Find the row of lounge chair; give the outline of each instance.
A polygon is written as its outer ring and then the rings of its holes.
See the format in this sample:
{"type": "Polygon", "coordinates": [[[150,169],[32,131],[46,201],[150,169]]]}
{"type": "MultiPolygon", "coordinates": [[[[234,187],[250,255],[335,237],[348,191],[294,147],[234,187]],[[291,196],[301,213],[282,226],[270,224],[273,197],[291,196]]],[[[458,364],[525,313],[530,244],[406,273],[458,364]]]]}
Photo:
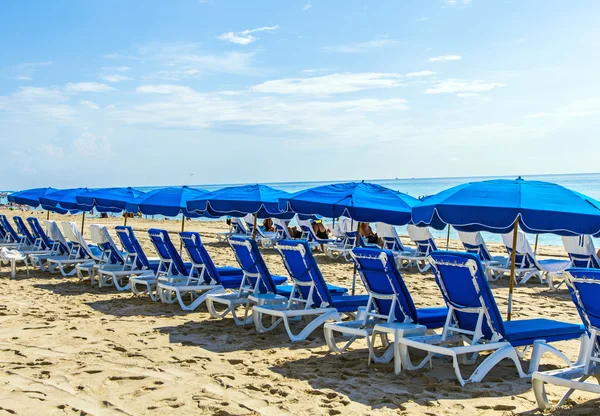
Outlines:
{"type": "MultiPolygon", "coordinates": [[[[183,261],[166,231],[151,228],[149,235],[159,257],[155,260],[148,259],[130,227],[117,227],[117,233],[125,251],[118,250],[104,226],[91,225],[91,235],[96,247],[87,244],[74,223],[63,222],[63,230],[70,242],[66,241],[54,221],[47,221],[47,236],[35,218],[29,221],[33,231],[32,238],[26,246],[22,238],[12,246],[43,270],[59,271],[66,276],[76,274],[102,286],[114,286],[119,290],[129,290],[166,303],[179,303],[183,310],[193,310],[205,302],[212,317],[232,317],[237,325],[254,324],[259,333],[272,331],[282,323],[291,341],[301,341],[323,326],[326,342],[332,351],[343,352],[358,339],[366,339],[368,349],[368,362],[394,362],[395,371],[420,369],[440,355],[451,357],[456,377],[461,384],[480,381],[500,361],[507,358],[513,361],[520,377],[533,374],[534,390],[541,408],[549,406],[543,383],[553,383],[570,388],[564,400],[577,388],[600,393],[600,387],[583,382],[590,376],[599,377],[596,365],[599,360],[597,288],[600,281],[600,270],[575,268],[565,272],[567,284],[584,326],[546,319],[503,321],[489,286],[487,269],[495,270],[500,261],[481,254],[482,246],[474,239],[468,253],[431,250],[425,260],[432,269],[446,306],[417,309],[403,280],[396,251],[370,247],[354,247],[349,252],[368,294],[349,296],[345,288],[327,285],[314,258],[311,244],[301,240],[282,240],[272,244],[281,256],[293,284],[287,284],[287,277],[271,275],[263,259],[257,242],[246,237],[229,236],[228,240],[240,267],[216,267],[202,243],[199,233],[189,232],[179,234],[191,262],[183,261]],[[580,356],[573,366],[564,354],[548,343],[578,339],[582,339],[580,356]],[[569,366],[566,370],[555,370],[543,373],[537,372],[540,360],[546,352],[554,353],[569,366]],[[492,351],[467,379],[462,376],[460,363],[476,363],[480,352],[492,351]],[[532,347],[529,369],[524,371],[520,363],[528,347],[532,347]],[[414,365],[410,354],[413,350],[426,351],[426,357],[414,365]],[[374,345],[380,338],[385,351],[380,355],[374,345]],[[39,252],[27,252],[37,247],[39,252]]],[[[541,272],[541,262],[518,259],[529,266],[541,272]]],[[[586,262],[583,248],[570,258],[586,262]]],[[[583,238],[576,247],[581,247],[587,243],[583,238]]],[[[7,218],[0,218],[1,225],[7,218]]]]}

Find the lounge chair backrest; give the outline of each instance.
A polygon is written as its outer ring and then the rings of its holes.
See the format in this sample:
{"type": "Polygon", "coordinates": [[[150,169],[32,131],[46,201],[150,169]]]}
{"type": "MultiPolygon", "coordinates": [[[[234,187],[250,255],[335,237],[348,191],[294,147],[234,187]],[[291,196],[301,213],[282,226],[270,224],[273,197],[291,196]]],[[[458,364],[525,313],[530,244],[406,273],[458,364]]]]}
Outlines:
{"type": "Polygon", "coordinates": [[[210,256],[202,243],[200,234],[197,232],[181,232],[180,237],[191,261],[195,268],[203,269],[197,273],[203,278],[203,282],[207,284],[221,284],[220,276],[210,256]]]}
{"type": "Polygon", "coordinates": [[[320,238],[315,234],[313,229],[311,220],[299,220],[298,222],[302,232],[302,239],[307,241],[310,242],[316,242],[320,243],[325,241],[326,240],[320,238]]]}
{"type": "Polygon", "coordinates": [[[600,302],[597,301],[600,297],[600,270],[587,268],[571,268],[567,269],[566,278],[567,286],[573,301],[582,320],[588,332],[593,329],[600,333],[600,302]]]}
{"type": "Polygon", "coordinates": [[[4,227],[3,222],[0,218],[0,242],[10,242],[10,238],[7,232],[4,227]]]}
{"type": "Polygon", "coordinates": [[[276,293],[276,286],[260,252],[256,241],[252,239],[236,236],[232,236],[228,241],[245,276],[247,278],[254,293],[276,293]]]}
{"type": "Polygon", "coordinates": [[[277,218],[273,218],[273,224],[276,230],[276,235],[275,239],[279,240],[284,239],[292,239],[291,234],[290,236],[286,221],[277,218]]]}
{"type": "Polygon", "coordinates": [[[16,232],[10,223],[6,215],[2,214],[0,214],[0,222],[6,234],[6,238],[8,242],[13,243],[20,243],[22,239],[21,238],[16,232]]]}
{"type": "Polygon", "coordinates": [[[245,216],[241,218],[241,222],[244,224],[247,231],[247,234],[251,235],[253,233],[254,225],[254,216],[251,214],[246,214],[245,216]]]}
{"type": "Polygon", "coordinates": [[[466,251],[470,253],[478,255],[482,261],[488,261],[493,260],[489,252],[485,242],[480,232],[470,232],[458,231],[459,237],[466,251]]]}
{"type": "Polygon", "coordinates": [[[327,307],[332,304],[332,298],[326,283],[315,260],[309,245],[306,241],[296,240],[282,240],[276,244],[276,248],[282,257],[285,266],[297,289],[304,300],[310,300],[311,302],[308,306],[319,308],[323,307],[327,307]]]}
{"type": "Polygon", "coordinates": [[[358,231],[358,222],[354,221],[350,218],[342,216],[338,220],[333,228],[332,233],[335,237],[340,238],[345,238],[347,232],[352,231],[358,231]]]}
{"type": "Polygon", "coordinates": [[[42,227],[37,217],[28,217],[27,220],[33,232],[35,237],[39,242],[39,248],[42,250],[52,250],[54,244],[48,236],[42,227]]]}
{"type": "Polygon", "coordinates": [[[247,235],[249,234],[248,228],[247,228],[244,220],[240,218],[235,217],[231,217],[231,221],[234,226],[233,232],[234,234],[247,235]]]}
{"type": "Polygon", "coordinates": [[[402,243],[394,226],[382,222],[378,222],[374,225],[376,225],[377,236],[382,239],[383,243],[383,248],[389,250],[398,252],[405,251],[405,249],[402,243]]]}
{"type": "Polygon", "coordinates": [[[173,276],[181,275],[183,276],[187,276],[188,272],[179,254],[171,241],[167,231],[153,228],[148,230],[149,237],[154,246],[159,257],[164,264],[168,264],[167,274],[173,276]]]}
{"type": "Polygon", "coordinates": [[[409,223],[406,227],[410,238],[416,245],[416,253],[422,255],[427,255],[434,251],[438,250],[437,249],[435,242],[431,233],[427,227],[418,227],[409,223]]]}
{"type": "Polygon", "coordinates": [[[593,242],[590,236],[586,235],[579,236],[563,236],[562,239],[563,245],[571,260],[573,267],[580,268],[600,268],[600,261],[597,256],[596,250],[593,242]]]}
{"type": "Polygon", "coordinates": [[[19,232],[23,238],[23,242],[27,245],[32,246],[36,243],[36,240],[23,220],[20,216],[13,216],[13,220],[15,223],[19,232]]]}
{"type": "Polygon", "coordinates": [[[54,243],[54,245],[58,245],[58,253],[66,255],[71,253],[71,249],[68,244],[60,228],[56,222],[52,220],[45,220],[47,232],[49,237],[54,243]]]}
{"type": "Polygon", "coordinates": [[[110,235],[106,226],[98,224],[90,224],[90,233],[92,242],[98,246],[102,252],[102,261],[109,264],[124,264],[125,262],[120,252],[114,243],[110,235]]]}
{"type": "Polygon", "coordinates": [[[436,251],[430,254],[430,261],[433,267],[436,281],[449,308],[456,326],[462,330],[475,331],[474,338],[483,338],[496,341],[503,339],[505,333],[502,318],[486,278],[483,272],[483,267],[478,256],[470,253],[445,251],[436,251]],[[479,313],[483,314],[481,328],[477,325],[479,313]]]}
{"type": "Polygon", "coordinates": [[[62,226],[64,234],[75,247],[77,251],[76,257],[84,259],[93,259],[99,261],[101,260],[101,257],[95,255],[91,250],[84,238],[75,222],[67,221],[62,222],[62,226]]]}
{"type": "MultiPolygon", "coordinates": [[[[517,267],[526,268],[536,267],[536,262],[535,255],[533,252],[524,232],[519,229],[517,237],[516,263],[517,267]]],[[[510,259],[512,255],[513,232],[501,235],[510,259]]]]}
{"type": "Polygon", "coordinates": [[[373,299],[380,317],[386,317],[390,323],[394,321],[411,323],[417,321],[417,312],[414,303],[401,275],[396,266],[394,256],[391,251],[372,248],[354,248],[352,252],[352,257],[363,282],[373,299]]]}
{"type": "Polygon", "coordinates": [[[130,226],[117,226],[115,229],[123,247],[126,250],[127,254],[135,269],[143,270],[144,269],[150,269],[150,263],[135,234],[133,230],[130,226]]]}
{"type": "Polygon", "coordinates": [[[356,246],[356,240],[358,233],[358,231],[346,231],[345,234],[346,238],[344,243],[345,247],[351,248],[356,246]]]}

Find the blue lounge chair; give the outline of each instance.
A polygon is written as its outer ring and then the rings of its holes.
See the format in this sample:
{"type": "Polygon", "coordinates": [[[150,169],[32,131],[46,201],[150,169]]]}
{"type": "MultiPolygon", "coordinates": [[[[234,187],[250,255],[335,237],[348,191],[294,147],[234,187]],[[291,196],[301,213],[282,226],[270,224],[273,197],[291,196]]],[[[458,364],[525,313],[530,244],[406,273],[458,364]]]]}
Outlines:
{"type": "Polygon", "coordinates": [[[48,236],[36,217],[28,217],[27,220],[33,233],[36,242],[36,246],[40,249],[49,251],[53,250],[54,243],[48,236]]]}
{"type": "Polygon", "coordinates": [[[238,290],[233,293],[212,294],[206,297],[206,305],[212,317],[224,317],[231,313],[236,324],[241,325],[252,323],[252,316],[247,316],[252,303],[279,302],[285,301],[291,290],[291,286],[281,286],[287,281],[287,277],[271,275],[258,248],[256,241],[248,238],[234,236],[229,238],[229,243],[243,272],[243,277],[238,290]],[[240,306],[245,306],[244,317],[239,317],[236,310],[240,306]],[[225,305],[225,310],[218,311],[215,304],[225,305]]]}
{"type": "Polygon", "coordinates": [[[36,248],[36,240],[23,220],[20,216],[13,216],[13,220],[17,227],[18,232],[20,233],[21,239],[22,244],[29,247],[33,249],[36,248]]]}
{"type": "MultiPolygon", "coordinates": [[[[515,283],[524,284],[534,277],[538,277],[540,284],[547,284],[552,289],[554,289],[553,279],[561,275],[571,264],[571,260],[551,259],[538,260],[529,243],[524,232],[519,230],[517,238],[515,277],[515,283]]],[[[493,274],[487,273],[494,280],[510,272],[511,261],[508,260],[505,265],[490,265],[487,269],[493,274]]],[[[513,259],[512,258],[513,245],[513,233],[502,234],[502,238],[507,250],[509,259],[513,259]]]]}
{"type": "Polygon", "coordinates": [[[586,328],[586,333],[578,361],[573,365],[567,368],[533,373],[532,380],[533,388],[538,405],[542,411],[552,407],[545,390],[546,383],[568,388],[568,390],[555,406],[562,406],[575,390],[580,390],[600,394],[600,385],[586,382],[591,376],[600,384],[600,302],[600,269],[572,268],[566,271],[566,281],[571,297],[586,328]]]}
{"type": "Polygon", "coordinates": [[[246,227],[243,218],[231,217],[230,220],[230,226],[228,232],[220,232],[216,234],[217,241],[220,242],[227,241],[230,237],[235,235],[242,236],[251,236],[251,235],[246,227]]]}
{"type": "Polygon", "coordinates": [[[357,231],[345,231],[342,238],[333,242],[324,245],[324,250],[327,255],[331,258],[336,259],[342,257],[347,261],[352,261],[351,254],[352,249],[356,246],[356,240],[358,233],[357,231]]]}
{"type": "Polygon", "coordinates": [[[292,342],[304,340],[314,331],[329,320],[340,321],[342,313],[353,316],[357,313],[360,307],[366,307],[368,300],[368,296],[344,296],[346,289],[327,285],[313,256],[309,245],[306,241],[290,240],[284,240],[277,243],[276,248],[281,255],[285,266],[293,282],[291,290],[284,302],[258,305],[253,307],[253,315],[256,328],[259,333],[270,331],[282,322],[292,342]],[[313,317],[298,333],[294,333],[290,325],[290,321],[296,321],[313,317]],[[272,318],[271,326],[267,327],[263,326],[263,319],[265,315],[272,318]]]}
{"type": "MultiPolygon", "coordinates": [[[[337,352],[345,351],[354,340],[365,337],[369,351],[369,363],[372,359],[376,362],[387,362],[393,357],[398,345],[395,338],[393,345],[381,356],[375,355],[374,346],[377,333],[381,336],[384,347],[389,345],[386,334],[403,335],[423,334],[428,330],[440,328],[444,326],[448,312],[447,307],[417,308],[414,303],[401,275],[396,266],[394,255],[390,250],[367,248],[356,248],[351,252],[358,272],[369,295],[369,299],[364,313],[353,321],[327,323],[324,328],[326,340],[330,350],[337,352]],[[351,337],[341,348],[337,345],[334,336],[335,331],[351,337]]],[[[400,368],[400,359],[396,353],[396,364],[398,372],[400,368]]]]}
{"type": "Polygon", "coordinates": [[[553,353],[570,365],[568,358],[561,352],[547,343],[580,338],[584,332],[584,328],[580,325],[540,318],[508,321],[504,322],[499,311],[478,257],[470,253],[437,251],[431,254],[430,259],[436,279],[449,310],[445,324],[441,335],[403,338],[399,340],[401,358],[403,367],[410,370],[419,369],[426,365],[433,357],[440,355],[452,357],[455,374],[462,387],[467,382],[480,382],[490,370],[503,359],[510,359],[514,362],[520,377],[526,377],[520,363],[523,353],[518,351],[517,347],[533,346],[529,374],[536,370],[541,356],[547,352],[553,353]],[[476,369],[467,380],[463,379],[459,365],[459,356],[464,362],[475,363],[479,353],[484,351],[494,351],[476,369]],[[411,364],[409,352],[410,348],[426,351],[428,355],[417,365],[411,364]],[[466,355],[471,355],[472,359],[467,359],[466,355]]]}
{"type": "Polygon", "coordinates": [[[336,239],[329,238],[325,239],[320,238],[315,234],[310,220],[299,220],[298,222],[302,232],[302,236],[301,239],[305,241],[309,244],[311,248],[316,247],[323,247],[328,244],[336,243],[336,239]]]}
{"type": "Polygon", "coordinates": [[[430,253],[437,250],[435,242],[428,228],[424,227],[419,227],[410,224],[406,226],[410,239],[416,244],[416,249],[414,250],[395,253],[398,268],[403,269],[415,267],[422,273],[426,271],[431,267],[429,262],[427,259],[430,253]]]}
{"type": "Polygon", "coordinates": [[[600,269],[600,259],[598,258],[596,249],[595,249],[593,241],[589,235],[582,235],[580,236],[572,236],[568,237],[564,236],[562,238],[563,245],[568,254],[572,264],[572,267],[577,268],[587,268],[600,269]]]}
{"type": "MultiPolygon", "coordinates": [[[[241,269],[230,267],[223,267],[217,268],[202,243],[199,232],[181,232],[180,237],[191,261],[191,267],[186,280],[179,282],[159,282],[157,290],[163,301],[163,294],[168,293],[175,297],[184,311],[192,311],[205,302],[206,298],[209,294],[223,293],[227,290],[238,289],[243,279],[243,273],[241,269]],[[190,302],[186,303],[183,298],[189,294],[190,302]]],[[[173,246],[170,250],[174,250],[173,246]]]]}
{"type": "Polygon", "coordinates": [[[30,247],[23,236],[18,235],[10,223],[8,219],[5,214],[0,214],[0,229],[2,230],[2,234],[3,240],[0,246],[8,247],[12,247],[18,250],[26,249],[30,247]]]}
{"type": "Polygon", "coordinates": [[[76,254],[70,243],[67,242],[58,225],[54,220],[45,220],[47,232],[45,234],[37,221],[38,232],[43,236],[47,246],[51,241],[52,247],[50,253],[33,253],[28,256],[30,264],[37,267],[42,271],[49,271],[47,262],[48,258],[66,259],[74,258],[76,254]]]}
{"type": "Polygon", "coordinates": [[[153,245],[160,260],[160,263],[156,273],[156,299],[160,299],[164,303],[175,303],[177,300],[173,292],[169,289],[158,285],[162,282],[173,283],[180,283],[185,281],[195,273],[190,262],[184,262],[172,242],[167,231],[153,228],[148,230],[148,234],[153,245]]]}
{"type": "Polygon", "coordinates": [[[62,225],[64,233],[71,243],[71,248],[70,255],[65,258],[61,256],[51,256],[46,259],[48,269],[51,273],[59,271],[63,277],[73,276],[77,271],[76,266],[84,263],[92,265],[99,261],[102,253],[98,247],[88,244],[83,237],[76,223],[65,221],[62,225]],[[67,268],[73,268],[68,272],[67,268]]]}
{"type": "Polygon", "coordinates": [[[156,300],[155,291],[157,282],[156,275],[161,263],[159,259],[148,259],[131,226],[118,226],[114,228],[128,258],[127,262],[130,266],[130,272],[136,272],[129,275],[128,285],[120,286],[115,285],[118,290],[125,290],[130,289],[135,294],[148,294],[152,300],[156,300]]]}

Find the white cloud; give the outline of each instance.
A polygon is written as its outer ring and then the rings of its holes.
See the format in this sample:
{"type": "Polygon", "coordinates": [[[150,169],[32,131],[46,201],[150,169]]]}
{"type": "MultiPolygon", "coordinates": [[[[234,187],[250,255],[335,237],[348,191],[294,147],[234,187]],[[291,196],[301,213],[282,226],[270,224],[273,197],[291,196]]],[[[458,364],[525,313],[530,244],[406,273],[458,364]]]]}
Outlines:
{"type": "Polygon", "coordinates": [[[133,78],[126,76],[118,74],[110,74],[108,75],[104,75],[99,78],[101,78],[109,82],[119,82],[124,81],[133,80],[133,78]]]}
{"type": "Polygon", "coordinates": [[[313,68],[311,69],[305,69],[301,71],[304,73],[310,74],[322,72],[326,72],[329,70],[325,68],[313,68]]]}
{"type": "Polygon", "coordinates": [[[50,145],[42,145],[39,150],[45,153],[50,157],[53,158],[60,158],[64,157],[64,149],[61,147],[50,145]]]}
{"type": "Polygon", "coordinates": [[[217,37],[220,40],[227,41],[233,43],[242,45],[246,45],[251,43],[257,40],[258,38],[252,35],[252,33],[265,32],[265,31],[270,32],[275,30],[278,28],[278,24],[274,26],[266,26],[240,32],[227,32],[217,37]]]}
{"type": "Polygon", "coordinates": [[[478,97],[481,95],[477,93],[472,93],[466,92],[464,93],[459,93],[458,92],[457,97],[462,98],[469,98],[478,97]]]}
{"type": "Polygon", "coordinates": [[[143,85],[136,88],[137,93],[150,94],[189,94],[195,92],[192,88],[184,86],[168,84],[161,84],[157,85],[143,85]]]}
{"type": "Polygon", "coordinates": [[[326,46],[322,49],[329,51],[341,53],[358,53],[365,52],[371,49],[375,49],[384,47],[392,45],[396,43],[397,41],[386,36],[381,37],[370,41],[349,44],[326,46]]]}
{"type": "Polygon", "coordinates": [[[405,75],[408,77],[424,77],[431,76],[436,74],[437,73],[432,71],[426,70],[421,71],[408,73],[405,75]]]}
{"type": "Polygon", "coordinates": [[[108,85],[100,83],[94,82],[82,82],[78,83],[69,83],[65,86],[65,90],[69,92],[91,92],[95,93],[102,92],[106,92],[114,90],[114,88],[108,85]]]}
{"type": "Polygon", "coordinates": [[[424,17],[416,19],[416,22],[423,22],[429,19],[427,18],[429,17],[424,17]]]}
{"type": "Polygon", "coordinates": [[[457,6],[462,7],[466,6],[472,2],[472,0],[443,0],[444,3],[449,6],[457,6]]]}
{"type": "Polygon", "coordinates": [[[308,2],[303,6],[302,11],[306,11],[310,9],[313,6],[309,3],[311,2],[308,2]]]}
{"type": "Polygon", "coordinates": [[[389,88],[401,86],[401,75],[392,73],[341,73],[339,74],[331,74],[318,77],[298,78],[290,78],[268,81],[251,87],[252,91],[264,93],[287,94],[318,95],[325,95],[354,92],[362,90],[378,88],[389,88]]]}
{"type": "Polygon", "coordinates": [[[459,55],[444,55],[446,56],[441,56],[429,58],[429,62],[433,62],[452,61],[460,60],[463,58],[459,55]]]}
{"type": "Polygon", "coordinates": [[[88,157],[93,156],[102,156],[107,154],[111,152],[111,145],[108,139],[102,136],[98,136],[88,132],[86,132],[77,137],[73,142],[73,144],[80,155],[88,157]]]}
{"type": "Polygon", "coordinates": [[[81,100],[80,103],[81,106],[86,108],[93,109],[99,109],[100,107],[93,102],[91,101],[85,100],[81,100]]]}
{"type": "Polygon", "coordinates": [[[28,81],[33,79],[33,75],[41,68],[50,66],[53,62],[47,61],[43,62],[37,62],[25,63],[14,66],[10,70],[14,75],[12,78],[16,80],[28,81]]]}
{"type": "Polygon", "coordinates": [[[455,93],[477,93],[489,91],[495,88],[504,86],[504,84],[496,83],[487,81],[475,80],[472,81],[456,79],[447,79],[439,82],[432,87],[425,90],[425,94],[455,93]]]}
{"type": "Polygon", "coordinates": [[[102,67],[102,70],[108,71],[125,72],[129,71],[133,68],[126,66],[109,66],[105,67],[102,67]]]}

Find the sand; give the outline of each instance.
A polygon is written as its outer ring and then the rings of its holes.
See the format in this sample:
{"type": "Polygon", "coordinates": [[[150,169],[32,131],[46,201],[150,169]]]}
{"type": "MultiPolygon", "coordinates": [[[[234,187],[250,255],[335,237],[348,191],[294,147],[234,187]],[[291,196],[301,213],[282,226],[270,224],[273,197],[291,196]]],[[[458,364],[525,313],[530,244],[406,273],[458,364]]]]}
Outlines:
{"type": "MultiPolygon", "coordinates": [[[[282,328],[259,336],[253,326],[236,327],[230,319],[211,319],[203,306],[193,313],[183,313],[177,305],[165,305],[108,288],[99,289],[77,279],[35,272],[28,279],[24,269],[18,269],[17,279],[9,280],[8,268],[4,267],[0,273],[0,414],[37,415],[163,415],[211,414],[226,415],[259,414],[263,415],[410,414],[420,415],[537,414],[535,399],[528,379],[519,379],[513,366],[507,361],[501,364],[480,383],[459,387],[449,361],[435,360],[434,368],[394,375],[391,364],[367,366],[365,343],[356,343],[350,351],[342,354],[329,353],[320,330],[303,342],[291,344],[282,328]]],[[[576,323],[579,319],[565,289],[553,292],[538,284],[531,283],[516,289],[514,308],[516,318],[547,317],[576,323]]],[[[215,233],[226,229],[225,222],[210,223],[191,221],[186,223],[187,229],[200,231],[209,252],[217,265],[236,265],[233,254],[227,244],[216,244],[215,233]]],[[[443,301],[431,274],[402,273],[418,306],[442,305],[443,301]]],[[[169,230],[176,245],[181,225],[179,221],[130,219],[130,223],[148,253],[153,253],[145,231],[152,226],[169,230]]],[[[349,286],[352,272],[351,264],[316,255],[327,282],[349,286]]],[[[591,394],[579,393],[555,414],[598,414],[600,401],[591,394]]],[[[274,250],[262,250],[267,264],[274,274],[286,274],[281,259],[274,250]]],[[[491,285],[501,310],[506,311],[507,283],[507,279],[491,285]]],[[[86,224],[101,223],[112,229],[123,222],[121,218],[86,219],[86,224]]],[[[555,344],[573,359],[577,356],[578,341],[555,344]]],[[[542,369],[555,369],[561,363],[553,357],[545,357],[542,369]]],[[[541,247],[541,254],[564,254],[560,248],[541,247]]],[[[550,387],[551,398],[556,400],[562,390],[550,387]]],[[[69,216],[52,216],[58,221],[67,220],[69,216]]],[[[72,220],[80,223],[81,216],[73,216],[72,220]]],[[[466,374],[474,367],[464,366],[466,374]]],[[[16,211],[8,214],[30,215],[16,211]]],[[[459,246],[452,240],[450,248],[459,246]]],[[[495,244],[490,249],[500,252],[495,244]]],[[[41,220],[46,214],[37,213],[41,220]]]]}

